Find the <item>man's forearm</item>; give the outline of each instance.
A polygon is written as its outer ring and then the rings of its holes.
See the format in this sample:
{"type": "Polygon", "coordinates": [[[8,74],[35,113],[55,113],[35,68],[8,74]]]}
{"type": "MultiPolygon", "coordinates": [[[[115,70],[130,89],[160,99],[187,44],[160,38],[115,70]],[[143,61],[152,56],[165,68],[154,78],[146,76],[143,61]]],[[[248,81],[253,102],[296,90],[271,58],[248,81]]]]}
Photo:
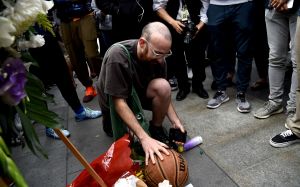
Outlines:
{"type": "Polygon", "coordinates": [[[177,123],[175,122],[179,121],[179,118],[176,112],[172,103],[173,102],[171,102],[168,108],[167,115],[168,118],[172,124],[177,123]]]}
{"type": "Polygon", "coordinates": [[[161,19],[165,21],[172,26],[172,22],[176,21],[167,13],[167,11],[163,8],[161,8],[157,10],[156,13],[161,19]]]}
{"type": "Polygon", "coordinates": [[[113,100],[115,107],[117,113],[124,122],[128,127],[128,128],[132,130],[135,135],[141,140],[145,137],[148,136],[137,120],[134,114],[130,108],[125,100],[126,99],[118,98],[113,98],[113,100]]]}

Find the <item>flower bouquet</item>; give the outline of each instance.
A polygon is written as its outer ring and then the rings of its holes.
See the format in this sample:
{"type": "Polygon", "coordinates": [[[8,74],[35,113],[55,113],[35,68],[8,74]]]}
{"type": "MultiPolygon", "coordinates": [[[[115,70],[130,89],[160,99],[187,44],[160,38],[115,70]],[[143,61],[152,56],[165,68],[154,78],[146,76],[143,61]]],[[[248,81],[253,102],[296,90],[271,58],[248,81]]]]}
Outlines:
{"type": "Polygon", "coordinates": [[[59,128],[60,126],[58,115],[48,110],[47,106],[47,102],[53,99],[45,94],[45,90],[41,81],[35,76],[28,71],[30,65],[37,65],[33,58],[29,55],[28,48],[34,48],[43,46],[45,42],[43,36],[37,35],[34,29],[35,24],[44,29],[53,33],[51,23],[47,17],[47,12],[53,5],[53,1],[35,0],[0,0],[0,91],[0,186],[5,184],[2,179],[6,178],[14,182],[16,186],[28,186],[11,157],[10,151],[8,146],[10,142],[9,135],[14,127],[14,117],[16,112],[20,118],[21,127],[24,132],[24,140],[29,149],[36,155],[40,154],[47,157],[42,148],[31,121],[37,122],[51,128],[59,128]]]}

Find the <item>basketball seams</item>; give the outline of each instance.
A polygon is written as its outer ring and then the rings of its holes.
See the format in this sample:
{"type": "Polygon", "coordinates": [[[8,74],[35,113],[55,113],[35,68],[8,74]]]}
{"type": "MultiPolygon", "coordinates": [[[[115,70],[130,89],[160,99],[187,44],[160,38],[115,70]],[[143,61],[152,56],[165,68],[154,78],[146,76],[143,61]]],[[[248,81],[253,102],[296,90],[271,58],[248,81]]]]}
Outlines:
{"type": "MultiPolygon", "coordinates": [[[[161,160],[157,158],[156,160],[158,161],[155,163],[158,163],[159,170],[165,180],[166,179],[168,178],[165,176],[165,172],[163,168],[162,167],[160,161],[161,163],[161,160]]],[[[162,181],[161,180],[161,182],[162,182],[162,181]]]]}
{"type": "MultiPolygon", "coordinates": [[[[188,171],[188,166],[187,168],[188,164],[186,160],[185,161],[185,170],[187,170],[187,174],[186,174],[184,179],[182,181],[183,183],[179,186],[183,186],[186,182],[188,178],[189,174],[188,171]]],[[[182,156],[182,155],[181,154],[181,156],[182,156]]]]}
{"type": "Polygon", "coordinates": [[[176,184],[175,183],[176,187],[180,186],[178,184],[178,165],[177,164],[178,160],[176,159],[178,159],[174,153],[175,152],[170,151],[170,152],[175,159],[174,158],[175,172],[175,181],[174,181],[176,184]]]}
{"type": "Polygon", "coordinates": [[[149,186],[153,187],[157,187],[158,183],[162,182],[164,179],[169,181],[174,187],[183,187],[186,182],[188,178],[188,172],[187,163],[185,159],[183,158],[181,154],[179,154],[173,150],[168,150],[168,152],[172,154],[166,157],[162,162],[156,154],[155,157],[156,164],[152,164],[152,162],[151,162],[149,167],[145,167],[149,169],[146,169],[145,174],[145,178],[149,186]]]}

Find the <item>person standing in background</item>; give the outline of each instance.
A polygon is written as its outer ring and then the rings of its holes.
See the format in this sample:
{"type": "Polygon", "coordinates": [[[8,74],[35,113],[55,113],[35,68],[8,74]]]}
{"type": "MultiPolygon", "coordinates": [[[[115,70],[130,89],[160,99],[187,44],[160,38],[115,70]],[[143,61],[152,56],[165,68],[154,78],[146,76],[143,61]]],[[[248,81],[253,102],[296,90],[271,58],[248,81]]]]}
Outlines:
{"type": "Polygon", "coordinates": [[[295,52],[295,36],[297,17],[297,10],[299,6],[299,1],[295,1],[292,8],[288,9],[281,9],[287,2],[287,0],[280,1],[276,0],[267,1],[267,7],[265,17],[267,29],[268,42],[270,50],[269,55],[269,84],[270,92],[268,97],[268,101],[262,107],[255,111],[254,116],[259,119],[264,119],[276,114],[283,112],[283,103],[284,85],[285,75],[287,70],[291,62],[293,69],[290,87],[289,97],[286,108],[288,117],[292,118],[295,113],[296,109],[296,96],[297,76],[297,72],[295,52]],[[289,59],[289,52],[291,52],[291,59],[289,59]]]}
{"type": "MultiPolygon", "coordinates": [[[[269,141],[272,146],[277,148],[284,147],[288,146],[295,143],[300,143],[300,77],[299,73],[297,75],[298,82],[297,80],[296,93],[296,110],[295,115],[291,118],[287,118],[285,126],[288,129],[273,137],[269,141]]],[[[296,56],[297,72],[298,72],[300,72],[300,65],[299,67],[300,59],[300,8],[299,8],[296,28],[295,41],[295,54],[296,52],[295,58],[296,56]]]]}
{"type": "Polygon", "coordinates": [[[236,97],[237,110],[242,113],[247,113],[251,111],[251,106],[246,97],[246,92],[248,88],[250,80],[253,56],[252,42],[253,38],[254,16],[254,3],[250,0],[210,0],[207,12],[208,21],[207,26],[211,36],[210,45],[209,43],[212,72],[216,81],[217,91],[212,99],[208,101],[207,108],[212,109],[218,108],[222,104],[228,101],[229,97],[226,93],[226,89],[228,85],[227,76],[230,67],[228,60],[228,55],[226,51],[228,43],[228,36],[233,38],[234,53],[237,57],[236,88],[237,92],[236,97]]]}
{"type": "Polygon", "coordinates": [[[152,9],[153,1],[151,0],[112,0],[95,0],[97,6],[101,11],[104,15],[112,15],[112,43],[115,43],[121,41],[135,38],[135,39],[139,38],[143,27],[148,23],[153,20],[153,13],[152,9]]]}
{"type": "Polygon", "coordinates": [[[185,99],[190,91],[190,84],[188,79],[187,68],[185,57],[185,46],[189,46],[191,51],[190,55],[191,65],[193,74],[192,83],[192,91],[202,98],[206,99],[209,97],[208,94],[204,88],[202,82],[206,79],[205,66],[205,52],[207,45],[207,33],[205,24],[207,21],[206,12],[208,5],[205,0],[203,4],[199,1],[161,0],[154,0],[153,9],[157,15],[170,29],[172,36],[172,47],[173,55],[167,58],[168,68],[168,74],[174,74],[177,79],[179,91],[176,96],[176,100],[180,101],[185,99]]]}
{"type": "Polygon", "coordinates": [[[95,89],[93,86],[93,81],[89,74],[88,67],[86,62],[91,65],[91,76],[94,77],[98,75],[100,71],[101,65],[101,60],[100,55],[98,51],[97,38],[96,24],[92,9],[90,0],[79,0],[75,1],[63,0],[54,0],[54,9],[56,9],[56,13],[61,22],[59,27],[61,32],[62,38],[64,44],[70,59],[71,63],[76,74],[79,80],[86,88],[85,95],[83,98],[83,102],[88,102],[92,100],[97,94],[95,89]]]}

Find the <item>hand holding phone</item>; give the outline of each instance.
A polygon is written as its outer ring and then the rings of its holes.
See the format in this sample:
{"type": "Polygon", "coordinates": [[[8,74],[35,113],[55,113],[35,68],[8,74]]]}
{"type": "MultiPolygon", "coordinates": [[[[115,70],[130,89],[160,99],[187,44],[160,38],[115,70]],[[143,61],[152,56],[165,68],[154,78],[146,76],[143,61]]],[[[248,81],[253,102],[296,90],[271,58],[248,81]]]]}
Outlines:
{"type": "Polygon", "coordinates": [[[183,134],[180,129],[174,128],[170,128],[169,133],[169,138],[170,142],[181,143],[182,143],[182,144],[186,142],[187,133],[186,130],[183,134]]]}

